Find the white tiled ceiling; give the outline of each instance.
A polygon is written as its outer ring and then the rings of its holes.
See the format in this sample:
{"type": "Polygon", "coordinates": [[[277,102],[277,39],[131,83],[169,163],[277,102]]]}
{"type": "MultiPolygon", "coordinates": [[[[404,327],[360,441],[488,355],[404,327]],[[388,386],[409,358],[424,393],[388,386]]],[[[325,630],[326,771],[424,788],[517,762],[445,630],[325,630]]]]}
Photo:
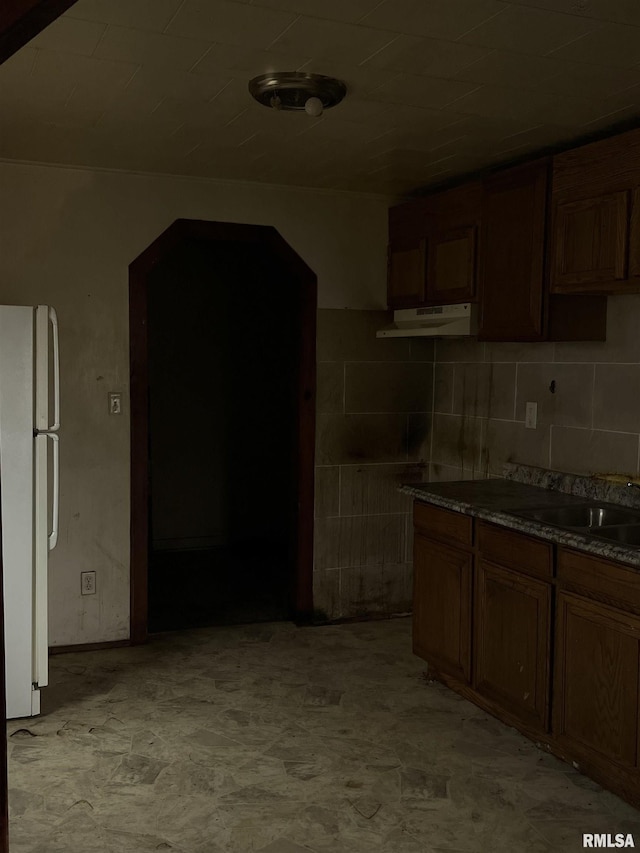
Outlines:
{"type": "Polygon", "coordinates": [[[0,67],[0,158],[272,182],[390,194],[399,194],[570,140],[640,115],[640,0],[206,0],[82,0],[0,67]],[[266,71],[297,69],[337,76],[345,81],[349,92],[343,103],[316,120],[301,114],[271,111],[251,100],[247,80],[266,71]]]}

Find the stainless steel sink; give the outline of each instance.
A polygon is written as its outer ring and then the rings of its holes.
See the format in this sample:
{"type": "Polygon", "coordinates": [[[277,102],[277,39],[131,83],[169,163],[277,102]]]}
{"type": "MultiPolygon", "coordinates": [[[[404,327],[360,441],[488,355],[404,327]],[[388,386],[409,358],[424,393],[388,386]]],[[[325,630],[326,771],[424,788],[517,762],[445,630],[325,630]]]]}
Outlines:
{"type": "Polygon", "coordinates": [[[597,536],[621,544],[632,546],[640,546],[640,523],[628,525],[622,525],[601,529],[593,534],[597,536]]]}
{"type": "Polygon", "coordinates": [[[555,526],[593,530],[612,525],[619,525],[640,524],[640,514],[610,506],[586,505],[574,505],[561,507],[532,509],[519,511],[517,515],[555,526]]]}

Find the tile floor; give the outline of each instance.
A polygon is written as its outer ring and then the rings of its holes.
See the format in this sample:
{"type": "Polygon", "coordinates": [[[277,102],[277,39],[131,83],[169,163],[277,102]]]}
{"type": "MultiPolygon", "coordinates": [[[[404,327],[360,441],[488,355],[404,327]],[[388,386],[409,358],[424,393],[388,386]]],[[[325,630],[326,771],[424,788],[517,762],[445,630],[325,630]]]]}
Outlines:
{"type": "Polygon", "coordinates": [[[288,623],[214,628],[156,636],[147,647],[62,655],[51,658],[51,686],[45,694],[43,715],[37,720],[10,722],[11,853],[253,853],[383,853],[507,853],[582,850],[581,832],[633,832],[640,846],[640,813],[443,687],[424,678],[424,665],[410,653],[410,621],[396,620],[302,629],[288,623]]]}

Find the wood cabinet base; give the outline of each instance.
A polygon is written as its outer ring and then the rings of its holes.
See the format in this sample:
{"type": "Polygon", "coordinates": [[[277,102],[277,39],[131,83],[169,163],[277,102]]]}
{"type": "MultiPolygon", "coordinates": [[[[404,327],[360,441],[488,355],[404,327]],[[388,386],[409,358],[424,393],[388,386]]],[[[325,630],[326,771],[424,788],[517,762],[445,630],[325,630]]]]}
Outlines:
{"type": "Polygon", "coordinates": [[[462,683],[449,675],[428,664],[428,677],[439,682],[502,722],[514,728],[534,743],[542,750],[551,754],[570,765],[608,790],[613,792],[636,808],[640,808],[640,775],[635,771],[619,766],[613,766],[608,760],[600,760],[590,752],[581,750],[575,743],[569,744],[541,729],[524,723],[516,717],[511,715],[499,704],[479,695],[467,684],[462,683]]]}

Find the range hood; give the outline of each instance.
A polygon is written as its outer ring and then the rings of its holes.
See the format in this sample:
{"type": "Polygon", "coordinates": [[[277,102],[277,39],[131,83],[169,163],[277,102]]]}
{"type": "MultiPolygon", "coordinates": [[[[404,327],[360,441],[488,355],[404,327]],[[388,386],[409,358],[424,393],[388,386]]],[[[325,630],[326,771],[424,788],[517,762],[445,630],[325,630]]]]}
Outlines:
{"type": "Polygon", "coordinates": [[[394,311],[393,324],[378,331],[376,337],[463,337],[477,334],[477,305],[473,303],[464,303],[451,305],[399,310],[394,311]]]}

